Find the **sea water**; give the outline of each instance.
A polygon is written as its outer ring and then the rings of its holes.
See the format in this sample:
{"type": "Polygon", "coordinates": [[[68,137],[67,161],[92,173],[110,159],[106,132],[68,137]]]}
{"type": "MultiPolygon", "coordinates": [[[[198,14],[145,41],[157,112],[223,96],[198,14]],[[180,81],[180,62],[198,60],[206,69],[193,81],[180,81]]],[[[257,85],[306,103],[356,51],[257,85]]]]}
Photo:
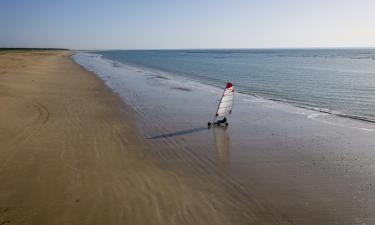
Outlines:
{"type": "Polygon", "coordinates": [[[226,82],[232,82],[238,92],[273,100],[286,102],[297,106],[353,118],[375,122],[375,49],[248,49],[220,50],[114,50],[96,52],[105,58],[133,66],[140,67],[170,75],[176,79],[197,81],[201,83],[224,88],[226,82]]]}

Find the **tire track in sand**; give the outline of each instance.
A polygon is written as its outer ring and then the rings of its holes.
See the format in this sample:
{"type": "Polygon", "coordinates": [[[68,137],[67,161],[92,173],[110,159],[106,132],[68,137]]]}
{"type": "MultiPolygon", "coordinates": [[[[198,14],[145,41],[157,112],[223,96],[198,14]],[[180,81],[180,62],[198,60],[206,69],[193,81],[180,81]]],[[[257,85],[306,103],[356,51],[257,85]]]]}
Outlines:
{"type": "Polygon", "coordinates": [[[8,144],[5,147],[6,150],[1,153],[7,155],[1,160],[3,161],[0,166],[0,173],[4,169],[11,159],[17,154],[20,149],[17,147],[23,145],[27,141],[34,136],[38,134],[42,127],[48,122],[50,115],[48,108],[46,106],[39,102],[20,97],[10,96],[16,100],[17,104],[26,106],[28,105],[33,107],[35,112],[36,118],[29,124],[25,125],[24,129],[18,131],[16,135],[8,140],[8,144]]]}

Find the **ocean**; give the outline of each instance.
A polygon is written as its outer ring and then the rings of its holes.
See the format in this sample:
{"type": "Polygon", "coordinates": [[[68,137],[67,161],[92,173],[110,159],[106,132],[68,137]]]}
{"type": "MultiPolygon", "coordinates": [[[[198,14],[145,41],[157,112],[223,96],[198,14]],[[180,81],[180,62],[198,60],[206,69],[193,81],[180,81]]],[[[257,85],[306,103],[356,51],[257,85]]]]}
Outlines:
{"type": "Polygon", "coordinates": [[[147,69],[157,73],[167,74],[177,80],[197,82],[222,88],[228,81],[233,83],[238,92],[271,100],[285,102],[296,106],[346,117],[375,122],[375,49],[241,49],[223,50],[217,49],[215,50],[116,50],[95,52],[105,58],[125,64],[147,69]]]}

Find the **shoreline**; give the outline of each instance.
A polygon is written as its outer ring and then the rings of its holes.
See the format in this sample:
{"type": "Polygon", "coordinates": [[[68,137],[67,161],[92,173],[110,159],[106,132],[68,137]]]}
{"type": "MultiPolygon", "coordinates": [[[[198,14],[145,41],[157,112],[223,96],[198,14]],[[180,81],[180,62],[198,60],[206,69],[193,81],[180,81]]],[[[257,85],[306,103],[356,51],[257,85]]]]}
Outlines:
{"type": "MultiPolygon", "coordinates": [[[[306,105],[296,103],[286,100],[282,99],[278,99],[271,97],[262,96],[258,94],[254,93],[248,93],[241,91],[235,91],[239,94],[256,98],[260,101],[269,101],[276,104],[281,104],[286,107],[292,107],[299,109],[311,111],[311,113],[320,113],[324,116],[333,116],[339,118],[349,119],[354,121],[363,122],[371,124],[375,124],[375,120],[373,119],[357,115],[346,114],[342,112],[326,108],[322,108],[306,105]]],[[[113,60],[105,57],[101,54],[97,52],[78,51],[74,54],[87,53],[92,55],[96,55],[103,58],[104,60],[108,60],[108,62],[113,62],[120,63],[116,66],[122,65],[126,67],[130,67],[135,69],[146,70],[150,70],[152,73],[161,74],[160,77],[163,79],[169,79],[173,80],[174,79],[181,82],[185,81],[199,84],[200,85],[205,85],[209,87],[214,88],[220,91],[222,88],[213,84],[208,83],[194,79],[184,78],[182,76],[174,77],[170,72],[161,70],[154,68],[134,64],[130,63],[126,63],[119,61],[113,60]]],[[[96,71],[90,71],[94,73],[96,71]]]]}
{"type": "MultiPolygon", "coordinates": [[[[75,61],[92,71],[117,93],[137,112],[136,124],[147,141],[155,149],[149,149],[145,155],[172,171],[183,170],[195,176],[215,177],[225,183],[218,186],[226,187],[229,194],[236,186],[244,191],[242,198],[249,200],[255,198],[258,203],[274,212],[279,221],[291,221],[297,224],[352,224],[359,220],[368,223],[374,222],[374,214],[368,211],[373,207],[373,189],[363,187],[371,187],[373,178],[372,167],[375,156],[372,150],[375,145],[372,136],[375,127],[371,123],[334,116],[284,104],[239,94],[236,98],[233,114],[229,119],[229,128],[224,131],[220,129],[207,130],[204,125],[211,117],[211,112],[222,90],[193,82],[182,82],[172,79],[165,79],[158,73],[145,69],[122,65],[114,67],[110,60],[77,54],[75,61]],[[236,184],[232,187],[227,187],[228,183],[236,184]]],[[[267,214],[259,213],[265,218],[267,214]]]]}
{"type": "MultiPolygon", "coordinates": [[[[295,107],[299,109],[303,109],[325,114],[344,118],[348,118],[353,120],[371,123],[371,124],[375,124],[375,118],[367,117],[359,115],[351,114],[347,114],[343,112],[327,108],[320,108],[316,106],[311,106],[307,104],[299,103],[291,101],[284,99],[280,99],[270,96],[269,97],[257,94],[258,93],[253,93],[241,91],[237,91],[237,93],[257,98],[261,100],[270,101],[272,102],[284,104],[291,107],[295,107]]],[[[217,85],[199,80],[189,78],[185,78],[180,75],[176,76],[172,75],[171,76],[172,72],[166,71],[159,69],[147,66],[139,65],[131,63],[127,63],[107,58],[98,52],[96,51],[91,52],[87,51],[78,51],[77,53],[81,52],[100,56],[107,60],[111,61],[127,66],[142,69],[149,70],[154,73],[158,73],[162,74],[168,79],[174,79],[182,81],[185,80],[189,82],[194,82],[216,88],[221,90],[221,87],[217,86],[217,85]]]]}

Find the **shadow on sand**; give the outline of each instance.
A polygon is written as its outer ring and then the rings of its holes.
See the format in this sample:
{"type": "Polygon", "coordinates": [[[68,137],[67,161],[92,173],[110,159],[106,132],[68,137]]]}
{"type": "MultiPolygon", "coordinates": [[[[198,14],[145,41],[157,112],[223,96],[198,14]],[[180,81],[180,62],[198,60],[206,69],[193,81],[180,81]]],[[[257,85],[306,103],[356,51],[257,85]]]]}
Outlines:
{"type": "Polygon", "coordinates": [[[181,136],[193,133],[199,132],[205,130],[207,130],[207,127],[202,127],[198,128],[194,128],[183,130],[178,131],[174,132],[167,133],[160,135],[154,136],[147,139],[159,139],[172,137],[181,136]]]}

